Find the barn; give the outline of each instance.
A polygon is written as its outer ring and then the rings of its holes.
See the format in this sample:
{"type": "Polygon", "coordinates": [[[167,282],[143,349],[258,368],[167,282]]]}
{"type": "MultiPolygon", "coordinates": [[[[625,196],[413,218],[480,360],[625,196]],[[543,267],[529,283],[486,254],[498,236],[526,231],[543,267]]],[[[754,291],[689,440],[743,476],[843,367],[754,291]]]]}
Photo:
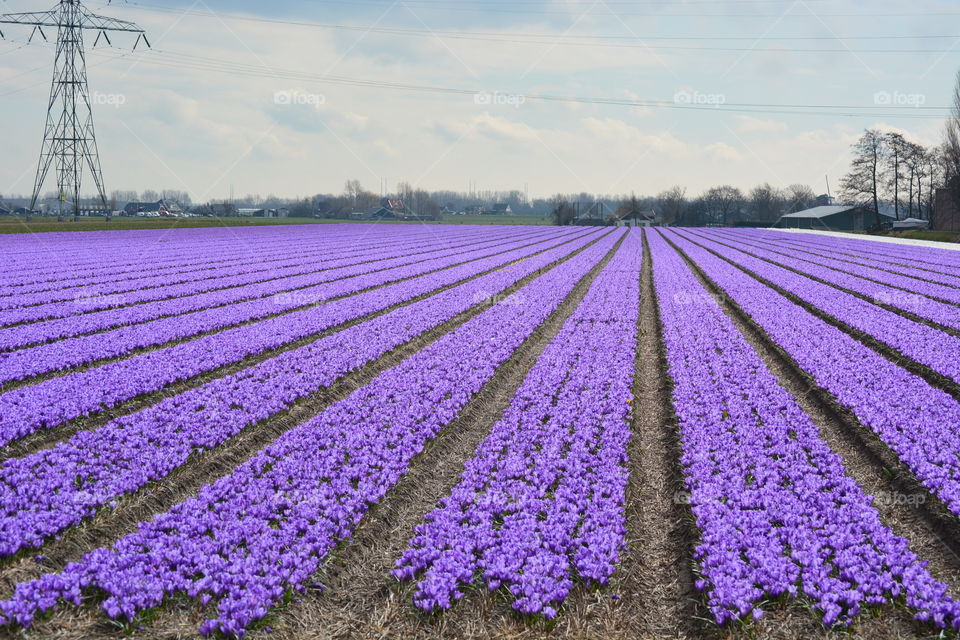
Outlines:
{"type": "MultiPolygon", "coordinates": [[[[809,229],[851,231],[863,231],[875,226],[875,215],[873,211],[865,207],[845,205],[833,205],[831,206],[820,206],[802,211],[783,215],[776,223],[774,228],[799,229],[809,229]]],[[[894,223],[895,218],[885,213],[880,212],[881,224],[894,223]]]]}

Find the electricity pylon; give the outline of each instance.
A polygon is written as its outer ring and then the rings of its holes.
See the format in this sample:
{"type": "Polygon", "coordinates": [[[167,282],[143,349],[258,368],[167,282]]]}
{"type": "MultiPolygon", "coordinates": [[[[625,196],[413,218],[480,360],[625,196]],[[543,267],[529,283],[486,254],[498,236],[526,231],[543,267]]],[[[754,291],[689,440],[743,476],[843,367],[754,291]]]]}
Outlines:
{"type": "Polygon", "coordinates": [[[85,8],[80,0],[60,0],[59,5],[48,11],[25,13],[0,14],[0,24],[16,24],[32,26],[30,41],[38,31],[45,41],[44,27],[57,29],[56,54],[43,142],[31,201],[30,210],[34,210],[47,174],[55,162],[59,203],[59,213],[62,219],[65,204],[76,216],[79,210],[81,182],[84,165],[89,168],[104,210],[108,208],[99,157],[88,85],[83,37],[85,30],[98,31],[94,46],[103,38],[110,45],[109,32],[128,32],[138,34],[134,49],[142,40],[150,47],[144,31],[133,23],[93,14],[85,8]]]}

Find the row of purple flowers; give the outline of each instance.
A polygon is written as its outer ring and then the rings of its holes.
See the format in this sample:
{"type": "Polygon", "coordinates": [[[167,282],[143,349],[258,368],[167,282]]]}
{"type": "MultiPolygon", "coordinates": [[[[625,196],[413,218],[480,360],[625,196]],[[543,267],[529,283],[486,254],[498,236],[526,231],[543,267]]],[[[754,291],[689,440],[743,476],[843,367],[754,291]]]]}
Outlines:
{"type": "Polygon", "coordinates": [[[627,446],[630,439],[630,407],[639,313],[642,243],[640,231],[629,234],[620,249],[594,283],[582,302],[533,366],[505,412],[476,451],[450,495],[417,526],[409,548],[398,561],[393,574],[400,579],[420,579],[414,601],[422,610],[447,609],[463,595],[461,588],[481,576],[488,589],[506,588],[517,611],[554,618],[577,578],[605,585],[613,572],[624,543],[625,525],[624,502],[628,479],[627,446]]]}
{"type": "MultiPolygon", "coordinates": [[[[947,595],[947,587],[933,579],[907,544],[882,524],[871,500],[845,471],[841,458],[824,443],[816,426],[779,382],[718,304],[703,305],[694,314],[681,296],[710,297],[691,270],[661,236],[652,234],[650,241],[669,371],[674,384],[673,399],[681,433],[683,470],[701,539],[696,551],[701,577],[696,585],[706,591],[709,608],[719,624],[749,616],[762,617],[761,601],[782,596],[810,599],[822,614],[824,625],[847,623],[865,607],[891,604],[902,597],[918,618],[943,627],[960,623],[960,606],[947,595]]],[[[796,312],[756,291],[731,286],[744,279],[756,282],[734,267],[683,240],[677,233],[668,235],[752,315],[760,308],[759,322],[772,315],[796,324],[796,312]],[[748,298],[757,299],[757,305],[746,305],[748,298]]],[[[835,366],[844,358],[834,355],[831,363],[835,366]]]]}
{"type": "MultiPolygon", "coordinates": [[[[575,244],[556,248],[354,326],[317,341],[164,400],[141,411],[115,419],[94,431],[83,431],[49,449],[2,463],[0,474],[0,556],[43,543],[46,538],[82,521],[116,498],[165,477],[200,451],[214,448],[261,421],[287,409],[342,377],[477,304],[573,251],[575,244]]],[[[409,289],[393,294],[410,296],[416,292],[409,289]]]]}
{"type": "MultiPolygon", "coordinates": [[[[0,604],[3,622],[28,626],[37,614],[60,606],[61,599],[80,605],[85,594],[105,593],[102,608],[109,617],[130,619],[139,611],[160,605],[166,595],[181,591],[205,604],[216,604],[217,614],[200,628],[205,635],[217,631],[241,637],[249,625],[262,617],[291,589],[301,589],[326,556],[405,473],[412,458],[451,421],[524,341],[564,302],[575,286],[613,246],[618,234],[611,234],[522,288],[522,304],[496,304],[322,412],[316,417],[290,430],[231,474],[203,488],[198,494],[155,518],[109,548],[97,549],[63,571],[17,586],[11,599],[0,604]]],[[[399,325],[392,322],[388,330],[367,338],[368,342],[391,339],[399,325]]]]}

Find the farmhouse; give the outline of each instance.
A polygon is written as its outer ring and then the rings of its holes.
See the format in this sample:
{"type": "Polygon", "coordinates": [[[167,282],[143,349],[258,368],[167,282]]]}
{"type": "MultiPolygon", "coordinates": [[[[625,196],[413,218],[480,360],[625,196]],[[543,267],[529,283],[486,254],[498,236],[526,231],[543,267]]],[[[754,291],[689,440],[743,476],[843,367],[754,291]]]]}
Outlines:
{"type": "Polygon", "coordinates": [[[492,215],[512,215],[513,211],[511,205],[508,203],[500,203],[493,205],[489,213],[492,215]]]}
{"type": "Polygon", "coordinates": [[[613,215],[614,223],[618,226],[640,227],[653,226],[657,223],[657,215],[655,211],[644,211],[625,206],[618,209],[613,215]]]}
{"type": "Polygon", "coordinates": [[[241,217],[272,218],[284,218],[288,217],[288,210],[284,208],[279,209],[255,208],[239,208],[237,211],[237,215],[241,217]]]}
{"type": "Polygon", "coordinates": [[[400,218],[393,211],[386,207],[378,206],[362,211],[350,212],[350,219],[355,220],[394,220],[400,218]]]}
{"type": "Polygon", "coordinates": [[[161,215],[179,214],[181,210],[178,204],[161,199],[156,202],[129,202],[123,209],[124,213],[129,216],[135,216],[139,214],[144,214],[153,213],[161,215]]]}
{"type": "Polygon", "coordinates": [[[363,211],[350,213],[350,218],[354,220],[413,220],[418,219],[418,216],[408,210],[402,200],[398,199],[393,199],[385,198],[381,200],[380,205],[363,211]]]}
{"type": "MultiPolygon", "coordinates": [[[[844,205],[835,205],[833,206],[820,206],[798,212],[783,215],[773,227],[777,228],[800,229],[838,230],[845,231],[860,231],[868,229],[875,225],[875,213],[867,207],[844,205]]],[[[893,223],[895,217],[881,211],[880,216],[882,223],[893,223]]]]}

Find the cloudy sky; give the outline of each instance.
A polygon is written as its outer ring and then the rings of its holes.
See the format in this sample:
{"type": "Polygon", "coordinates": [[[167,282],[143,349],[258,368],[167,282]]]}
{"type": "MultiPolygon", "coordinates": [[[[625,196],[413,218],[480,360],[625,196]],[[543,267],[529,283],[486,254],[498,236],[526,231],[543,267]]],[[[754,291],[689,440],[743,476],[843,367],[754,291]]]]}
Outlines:
{"type": "MultiPolygon", "coordinates": [[[[850,144],[866,126],[900,129],[918,143],[937,144],[960,58],[960,3],[955,1],[817,0],[340,0],[281,1],[225,0],[114,2],[88,0],[89,10],[136,22],[146,29],[154,50],[130,52],[134,37],[116,33],[112,46],[90,50],[87,60],[106,189],[187,189],[196,201],[246,194],[291,196],[340,191],[346,179],[356,178],[374,192],[403,180],[428,189],[528,189],[531,197],[568,192],[653,194],[674,184],[684,184],[692,195],[721,182],[747,188],[764,181],[780,186],[802,181],[823,192],[826,175],[835,187],[848,165],[850,144]]],[[[39,149],[53,59],[51,45],[25,44],[30,28],[5,25],[0,51],[0,195],[30,192],[39,149]]],[[[55,0],[0,0],[0,12],[39,11],[55,0]]]]}

